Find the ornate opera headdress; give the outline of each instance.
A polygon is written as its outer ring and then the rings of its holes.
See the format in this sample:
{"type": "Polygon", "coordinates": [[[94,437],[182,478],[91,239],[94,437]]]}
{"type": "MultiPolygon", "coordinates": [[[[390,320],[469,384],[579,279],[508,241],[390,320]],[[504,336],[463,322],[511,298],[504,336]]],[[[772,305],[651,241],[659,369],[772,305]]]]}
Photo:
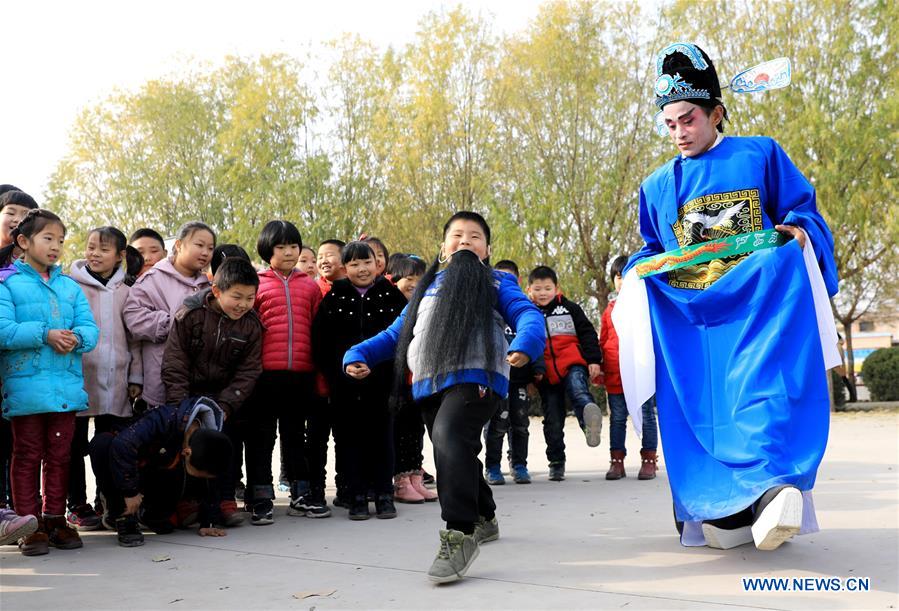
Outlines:
{"type": "MultiPolygon", "coordinates": [[[[741,71],[723,88],[720,85],[716,70],[709,56],[694,43],[678,42],[666,46],[657,54],[656,61],[655,102],[659,109],[672,102],[686,100],[701,106],[712,108],[718,105],[724,106],[721,89],[728,89],[737,93],[750,93],[777,89],[789,85],[791,80],[791,64],[789,59],[784,57],[769,61],[741,71]]],[[[657,132],[664,136],[668,131],[660,111],[653,117],[657,132]]]]}
{"type": "Polygon", "coordinates": [[[656,95],[656,104],[660,109],[672,101],[689,100],[701,105],[710,106],[721,104],[721,89],[715,68],[707,54],[693,43],[678,42],[667,46],[658,53],[656,61],[656,80],[654,88],[656,95]]]}

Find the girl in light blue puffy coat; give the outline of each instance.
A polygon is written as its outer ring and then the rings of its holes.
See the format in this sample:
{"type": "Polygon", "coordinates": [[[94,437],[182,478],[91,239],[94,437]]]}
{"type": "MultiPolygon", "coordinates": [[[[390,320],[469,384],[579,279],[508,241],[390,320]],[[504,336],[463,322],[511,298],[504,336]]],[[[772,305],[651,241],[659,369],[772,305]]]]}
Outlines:
{"type": "Polygon", "coordinates": [[[86,298],[77,282],[62,274],[58,263],[65,237],[65,228],[59,217],[45,210],[36,209],[29,212],[13,233],[15,243],[23,252],[22,258],[0,272],[0,377],[2,381],[2,415],[12,423],[13,453],[11,476],[14,503],[19,514],[41,516],[38,530],[18,542],[23,555],[47,554],[48,544],[63,550],[82,546],[76,531],[68,528],[65,517],[70,451],[76,412],[87,409],[87,395],[82,374],[81,355],[95,348],[99,333],[86,298]],[[39,507],[37,481],[43,467],[43,508],[39,507]]]}

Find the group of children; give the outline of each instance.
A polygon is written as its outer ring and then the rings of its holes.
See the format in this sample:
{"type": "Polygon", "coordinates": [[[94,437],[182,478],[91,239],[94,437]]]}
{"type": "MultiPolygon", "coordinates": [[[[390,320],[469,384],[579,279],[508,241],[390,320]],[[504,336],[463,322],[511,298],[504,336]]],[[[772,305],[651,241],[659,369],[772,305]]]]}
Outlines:
{"type": "MultiPolygon", "coordinates": [[[[434,429],[441,403],[433,399],[452,376],[443,371],[423,386],[421,372],[438,366],[443,349],[420,370],[405,366],[424,354],[412,338],[406,355],[393,358],[408,303],[430,308],[428,287],[415,288],[434,271],[417,255],[391,254],[379,239],[365,236],[355,241],[325,240],[316,251],[304,245],[297,226],[278,219],[263,226],[255,250],[265,267],[259,272],[242,246],[216,243],[215,230],[198,220],[180,227],[170,255],[160,233],[140,228],[128,238],[113,226],[90,231],[83,256],[63,275],[59,263],[66,234],[64,222],[17,188],[5,184],[0,199],[0,373],[5,440],[0,543],[16,543],[26,556],[82,546],[77,530],[114,529],[122,546],[142,545],[142,528],[161,534],[196,525],[201,536],[221,536],[248,518],[255,526],[274,523],[275,483],[282,482],[291,495],[287,514],[315,518],[331,516],[325,493],[328,441],[334,437],[336,506],[346,508],[351,520],[379,518],[396,517],[395,502],[420,503],[439,500],[422,466],[426,422],[435,446],[435,463],[451,498],[440,498],[445,516],[463,487],[453,462],[442,460],[434,429]],[[360,375],[347,368],[347,355],[387,332],[394,349],[360,375]],[[88,503],[84,457],[89,455],[97,486],[97,497],[88,503]],[[272,471],[272,455],[279,436],[282,472],[277,480],[272,471]],[[95,437],[87,439],[92,416],[95,437]]],[[[541,318],[540,350],[508,378],[483,409],[473,461],[484,437],[486,445],[486,483],[504,484],[500,461],[504,436],[510,435],[510,467],[516,483],[530,483],[527,462],[529,396],[540,392],[551,481],[564,480],[565,452],[563,430],[568,398],[591,447],[600,444],[601,414],[588,385],[607,383],[612,414],[612,467],[606,479],[623,477],[625,406],[616,379],[616,339],[610,322],[603,325],[601,339],[580,306],[563,297],[554,270],[542,265],[528,274],[526,303],[531,326],[541,318]]],[[[509,283],[508,293],[521,294],[518,266],[506,259],[491,269],[483,256],[477,265],[509,283]]],[[[655,426],[650,405],[644,423],[644,476],[654,477],[655,426]]],[[[496,313],[504,333],[496,345],[514,346],[522,329],[496,313]]],[[[478,494],[478,482],[464,482],[470,494],[478,494]]],[[[423,310],[409,335],[420,334],[423,310]]],[[[483,218],[461,218],[479,228],[483,218]]],[[[620,282],[621,261],[612,274],[620,282]]]]}

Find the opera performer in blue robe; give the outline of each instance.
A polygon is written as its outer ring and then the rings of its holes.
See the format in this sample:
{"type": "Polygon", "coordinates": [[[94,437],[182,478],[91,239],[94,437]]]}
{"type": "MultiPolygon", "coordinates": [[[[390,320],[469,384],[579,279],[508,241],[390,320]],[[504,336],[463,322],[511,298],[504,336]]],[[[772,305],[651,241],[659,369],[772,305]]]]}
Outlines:
{"type": "MultiPolygon", "coordinates": [[[[836,331],[828,299],[838,291],[832,236],[816,205],[815,190],[773,138],[761,137],[723,137],[723,123],[727,116],[714,66],[705,52],[689,42],[666,46],[657,59],[656,102],[679,154],[648,177],[640,188],[640,230],[646,245],[630,258],[613,319],[619,337],[622,379],[628,406],[640,406],[655,393],[666,465],[681,543],[725,549],[752,542],[760,549],[773,550],[794,535],[818,531],[811,494],[827,442],[830,404],[825,371],[839,363],[836,331]],[[756,236],[772,228],[792,239],[782,246],[720,258],[640,279],[633,266],[647,257],[738,234],[756,236]]],[[[632,409],[632,419],[639,432],[641,413],[632,409]]]]}

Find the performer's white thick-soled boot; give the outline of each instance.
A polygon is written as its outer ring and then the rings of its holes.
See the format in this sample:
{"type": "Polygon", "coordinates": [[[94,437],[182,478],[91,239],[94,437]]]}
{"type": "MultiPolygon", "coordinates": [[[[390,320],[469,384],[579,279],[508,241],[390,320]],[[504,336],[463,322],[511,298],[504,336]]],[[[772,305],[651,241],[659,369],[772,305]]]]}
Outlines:
{"type": "Polygon", "coordinates": [[[702,531],[708,547],[725,550],[753,542],[753,537],[750,526],[728,529],[721,528],[708,523],[702,523],[702,531]]]}
{"type": "Polygon", "coordinates": [[[776,549],[783,543],[799,533],[801,527],[803,510],[803,501],[801,492],[791,485],[770,490],[760,499],[754,522],[751,529],[753,538],[757,549],[767,551],[776,549]]]}

